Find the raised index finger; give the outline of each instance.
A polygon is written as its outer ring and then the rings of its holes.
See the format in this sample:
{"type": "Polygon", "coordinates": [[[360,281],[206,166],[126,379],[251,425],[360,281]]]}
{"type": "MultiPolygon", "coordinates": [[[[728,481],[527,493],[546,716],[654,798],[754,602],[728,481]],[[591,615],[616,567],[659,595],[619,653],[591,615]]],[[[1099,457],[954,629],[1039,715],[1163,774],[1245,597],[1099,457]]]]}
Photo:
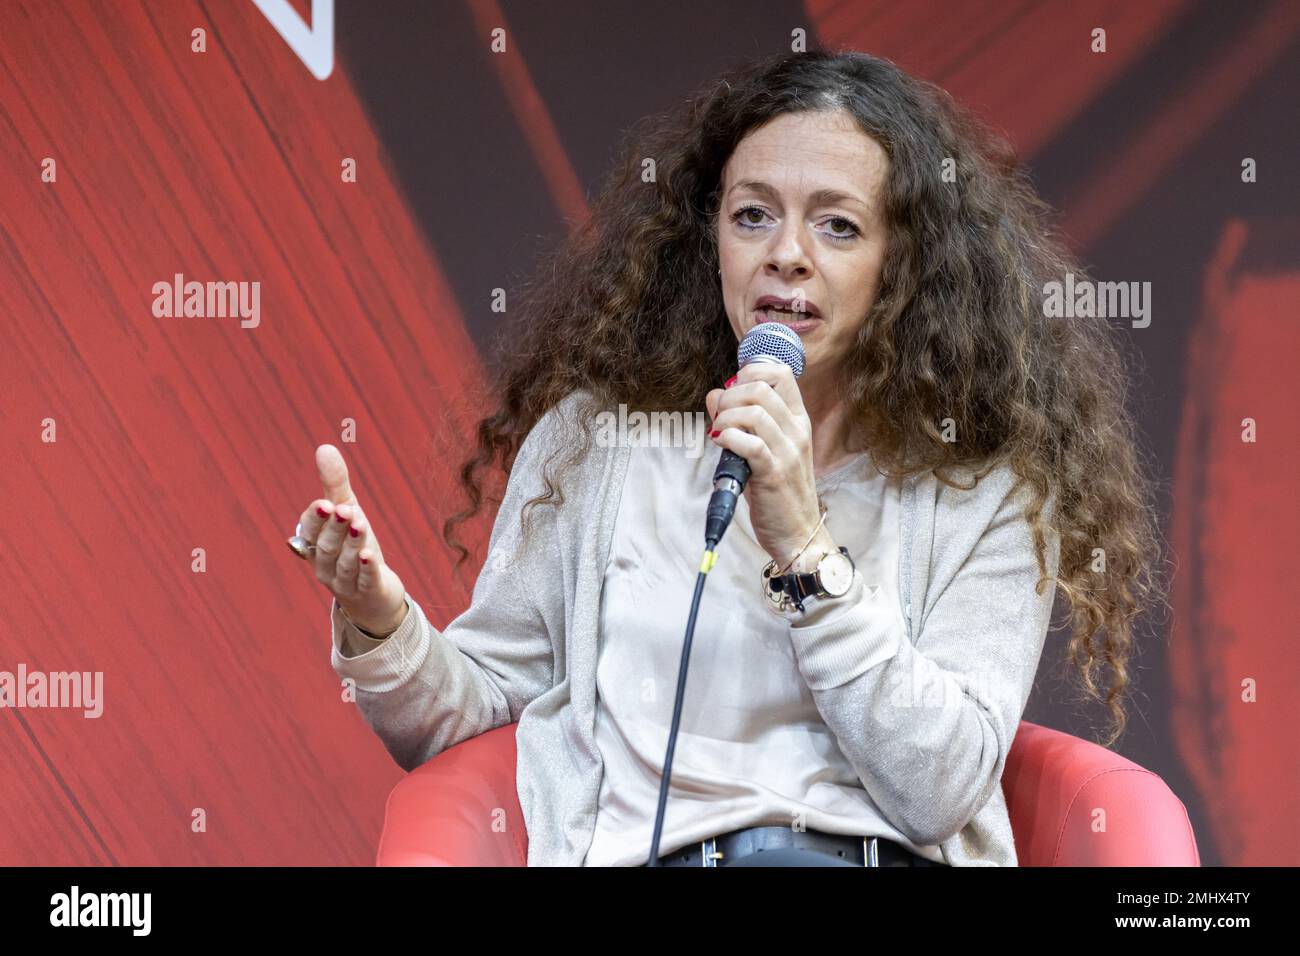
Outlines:
{"type": "Polygon", "coordinates": [[[347,467],[339,450],[331,444],[322,444],[316,448],[315,454],[316,462],[325,497],[337,505],[346,503],[355,504],[356,498],[350,486],[347,467]]]}

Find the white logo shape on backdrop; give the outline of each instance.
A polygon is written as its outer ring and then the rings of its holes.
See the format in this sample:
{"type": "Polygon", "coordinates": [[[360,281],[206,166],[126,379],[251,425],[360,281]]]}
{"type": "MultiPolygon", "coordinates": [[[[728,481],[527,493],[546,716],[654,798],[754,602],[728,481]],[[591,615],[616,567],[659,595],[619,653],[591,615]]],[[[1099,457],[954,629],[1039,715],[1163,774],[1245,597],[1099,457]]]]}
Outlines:
{"type": "Polygon", "coordinates": [[[324,80],[332,73],[334,63],[333,50],[334,24],[334,0],[311,0],[311,28],[306,24],[287,0],[252,0],[257,7],[317,79],[324,80]]]}

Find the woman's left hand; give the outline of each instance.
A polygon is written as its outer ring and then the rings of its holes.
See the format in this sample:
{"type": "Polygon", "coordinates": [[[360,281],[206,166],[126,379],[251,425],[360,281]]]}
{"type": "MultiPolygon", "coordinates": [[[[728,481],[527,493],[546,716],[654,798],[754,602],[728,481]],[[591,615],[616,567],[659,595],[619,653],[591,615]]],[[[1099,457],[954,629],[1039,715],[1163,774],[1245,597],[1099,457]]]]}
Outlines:
{"type": "MultiPolygon", "coordinates": [[[[730,389],[712,389],[705,397],[715,443],[745,458],[752,473],[744,491],[756,540],[781,569],[802,549],[822,517],[815,482],[811,425],[792,370],[783,363],[751,363],[742,367],[730,389]]],[[[818,535],[828,538],[824,525],[818,535]]],[[[803,557],[814,550],[815,540],[803,557]]],[[[797,564],[796,570],[810,570],[797,564]]]]}

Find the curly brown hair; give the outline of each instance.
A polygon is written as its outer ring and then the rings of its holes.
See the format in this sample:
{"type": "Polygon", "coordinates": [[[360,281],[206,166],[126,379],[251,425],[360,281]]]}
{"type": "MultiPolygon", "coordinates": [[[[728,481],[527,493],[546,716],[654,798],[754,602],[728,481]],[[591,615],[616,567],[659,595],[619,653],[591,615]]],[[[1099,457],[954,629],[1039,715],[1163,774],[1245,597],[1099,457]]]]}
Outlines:
{"type": "MultiPolygon", "coordinates": [[[[782,113],[845,110],[889,155],[885,205],[889,237],[879,291],[845,363],[844,392],[855,427],[882,473],[899,478],[932,469],[947,486],[965,488],[944,471],[1005,461],[1033,491],[1027,512],[1042,576],[1047,573],[1044,521],[1061,536],[1058,584],[1070,603],[1068,655],[1089,698],[1103,702],[1113,718],[1108,748],[1123,734],[1134,618],[1149,601],[1164,598],[1157,502],[1127,407],[1129,374],[1118,333],[1105,318],[1049,319],[1043,307],[1044,283],[1088,275],[1053,233],[1049,213],[1007,143],[935,85],[908,75],[889,60],[855,51],[776,54],[722,74],[675,109],[642,119],[623,137],[617,162],[596,195],[590,218],[542,258],[496,345],[494,394],[500,407],[477,425],[477,448],[459,472],[470,506],[444,521],[443,537],[464,563],[469,553],[453,536],[455,526],[477,514],[484,500],[477,473],[496,464],[508,476],[523,439],[542,415],[578,388],[595,397],[584,418],[585,439],[574,445],[559,475],[590,449],[593,410],[623,403],[630,409],[688,412],[702,409],[705,395],[735,371],[737,340],[724,311],[715,233],[722,167],[744,135],[782,113]],[[958,441],[943,433],[954,422],[958,441]]],[[[562,503],[548,461],[545,493],[527,504],[562,503]]]]}

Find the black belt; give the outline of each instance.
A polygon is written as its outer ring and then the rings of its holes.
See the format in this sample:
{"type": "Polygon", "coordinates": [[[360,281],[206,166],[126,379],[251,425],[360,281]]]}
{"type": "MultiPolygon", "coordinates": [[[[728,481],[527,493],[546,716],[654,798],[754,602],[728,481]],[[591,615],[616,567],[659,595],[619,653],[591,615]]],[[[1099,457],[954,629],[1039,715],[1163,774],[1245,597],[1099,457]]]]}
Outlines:
{"type": "Polygon", "coordinates": [[[810,829],[796,831],[787,826],[768,826],[734,830],[702,841],[691,843],[659,858],[659,866],[717,866],[750,854],[770,850],[792,848],[811,850],[864,866],[946,866],[919,856],[898,843],[884,838],[833,834],[810,829]]]}

